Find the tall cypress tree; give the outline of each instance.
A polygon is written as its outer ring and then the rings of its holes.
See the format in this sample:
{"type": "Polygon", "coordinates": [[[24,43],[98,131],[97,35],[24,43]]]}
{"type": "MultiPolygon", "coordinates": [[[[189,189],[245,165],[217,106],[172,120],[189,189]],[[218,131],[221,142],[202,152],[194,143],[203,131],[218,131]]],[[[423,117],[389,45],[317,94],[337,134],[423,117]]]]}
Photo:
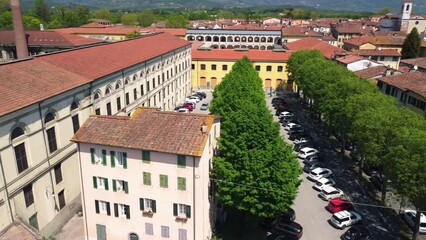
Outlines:
{"type": "Polygon", "coordinates": [[[418,57],[420,52],[421,40],[417,28],[413,28],[410,33],[406,38],[404,41],[402,50],[401,54],[403,59],[414,58],[418,57]]]}

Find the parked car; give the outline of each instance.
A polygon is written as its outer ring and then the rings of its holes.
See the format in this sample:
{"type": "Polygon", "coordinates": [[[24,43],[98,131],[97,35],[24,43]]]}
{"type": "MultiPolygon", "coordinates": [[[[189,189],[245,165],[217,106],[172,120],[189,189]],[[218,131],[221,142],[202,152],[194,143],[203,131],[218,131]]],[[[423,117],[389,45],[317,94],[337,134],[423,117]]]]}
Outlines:
{"type": "Polygon", "coordinates": [[[294,117],[294,114],[288,111],[283,111],[283,113],[282,111],[278,117],[281,119],[281,118],[290,117],[294,117]]]}
{"type": "Polygon", "coordinates": [[[322,161],[322,159],[319,154],[318,152],[318,154],[314,154],[307,157],[303,160],[303,162],[304,164],[312,162],[321,161],[322,161]]]}
{"type": "Polygon", "coordinates": [[[290,134],[289,135],[288,139],[292,141],[303,138],[308,138],[306,137],[310,136],[305,133],[307,132],[299,133],[294,132],[290,134]]]}
{"type": "Polygon", "coordinates": [[[340,236],[341,240],[371,240],[371,238],[368,231],[365,226],[360,225],[356,225],[358,226],[353,226],[346,231],[343,235],[340,236]]]}
{"type": "Polygon", "coordinates": [[[329,199],[339,198],[343,196],[344,195],[343,191],[337,188],[330,186],[325,186],[318,195],[320,198],[326,201],[331,200],[329,199]]]}
{"type": "MultiPolygon", "coordinates": [[[[403,215],[403,217],[406,222],[413,231],[415,226],[416,221],[416,217],[417,211],[413,210],[404,210],[403,215]]],[[[426,234],[426,217],[422,212],[420,216],[419,233],[424,234],[426,234]]]]}
{"type": "Polygon", "coordinates": [[[344,210],[333,214],[330,220],[330,223],[334,226],[338,228],[343,229],[349,226],[351,226],[357,223],[361,222],[361,215],[353,211],[348,211],[344,210]]]}
{"type": "MultiPolygon", "coordinates": [[[[375,171],[373,171],[371,175],[370,180],[375,187],[379,190],[381,191],[383,186],[383,178],[385,178],[385,176],[379,172],[375,171]]],[[[391,180],[387,179],[386,186],[385,184],[386,191],[390,191],[391,190],[391,186],[392,182],[391,180]]]]}
{"type": "Polygon", "coordinates": [[[288,134],[291,135],[297,133],[303,133],[305,132],[304,128],[299,125],[295,126],[288,131],[288,134]]]}
{"type": "Polygon", "coordinates": [[[195,94],[200,95],[203,97],[201,98],[206,98],[207,97],[205,92],[200,91],[196,91],[198,92],[195,92],[195,94]]]}
{"type": "Polygon", "coordinates": [[[203,103],[200,108],[200,110],[207,110],[209,106],[209,104],[207,103],[203,103]]]}
{"type": "Polygon", "coordinates": [[[197,104],[200,100],[201,99],[197,96],[190,96],[186,98],[185,101],[195,100],[195,101],[197,104]]]}
{"type": "Polygon", "coordinates": [[[293,123],[287,123],[289,124],[285,125],[284,130],[288,131],[297,126],[301,126],[299,124],[293,123]]]}
{"type": "Polygon", "coordinates": [[[296,139],[292,142],[295,144],[301,143],[308,142],[309,142],[309,139],[304,137],[300,137],[302,138],[296,139]]]}
{"type": "Polygon", "coordinates": [[[182,113],[189,113],[190,112],[189,109],[185,108],[181,108],[177,110],[177,112],[182,113]]]}
{"type": "Polygon", "coordinates": [[[364,173],[368,175],[369,176],[371,176],[373,172],[381,170],[380,169],[380,167],[376,166],[370,166],[368,163],[364,161],[363,168],[364,173]]]}
{"type": "Polygon", "coordinates": [[[193,111],[193,108],[191,104],[183,104],[182,108],[186,108],[190,111],[193,111]]]}
{"type": "MultiPolygon", "coordinates": [[[[197,101],[196,99],[186,98],[185,101],[185,103],[194,103],[192,104],[196,105],[197,101]]],[[[194,107],[195,109],[195,106],[194,107]]]]}
{"type": "Polygon", "coordinates": [[[175,111],[177,111],[181,108],[183,108],[183,105],[179,105],[175,107],[174,110],[175,111]]]}
{"type": "Polygon", "coordinates": [[[185,101],[183,104],[183,105],[188,104],[190,104],[194,110],[196,106],[196,103],[193,101],[185,101]]]}
{"type": "Polygon", "coordinates": [[[305,148],[312,146],[312,144],[308,142],[303,142],[301,143],[296,144],[294,145],[294,149],[297,153],[298,152],[302,149],[305,148]]]}
{"type": "Polygon", "coordinates": [[[323,164],[317,161],[315,162],[313,162],[305,164],[303,168],[303,171],[308,173],[314,169],[319,167],[323,167],[323,164]]]}
{"type": "Polygon", "coordinates": [[[300,239],[303,234],[303,227],[299,224],[295,222],[280,222],[276,221],[278,222],[274,222],[273,228],[268,232],[271,232],[272,234],[289,235],[295,237],[298,239],[300,239]]]}
{"type": "Polygon", "coordinates": [[[313,169],[309,174],[307,178],[310,180],[315,182],[322,178],[327,177],[329,177],[334,174],[332,172],[330,169],[318,167],[318,168],[313,169]]]}
{"type": "Polygon", "coordinates": [[[319,152],[318,150],[313,148],[307,147],[305,147],[300,150],[298,154],[298,158],[303,159],[303,160],[309,156],[314,154],[318,154],[319,152]]]}
{"type": "Polygon", "coordinates": [[[296,219],[296,215],[294,209],[290,208],[285,212],[281,213],[278,217],[274,218],[265,218],[263,222],[263,224],[266,230],[267,230],[271,229],[276,222],[292,222],[296,219]]]}
{"type": "Polygon", "coordinates": [[[279,118],[279,122],[284,124],[284,126],[289,123],[295,121],[295,120],[294,116],[285,116],[287,117],[283,117],[279,118]]]}
{"type": "Polygon", "coordinates": [[[352,210],[353,208],[353,204],[349,201],[344,198],[335,198],[331,199],[326,207],[326,208],[329,212],[333,213],[345,210],[352,210]]]}
{"type": "Polygon", "coordinates": [[[285,99],[281,98],[273,98],[271,102],[273,106],[277,104],[278,103],[285,103],[285,99]]]}
{"type": "Polygon", "coordinates": [[[328,186],[333,186],[335,185],[335,181],[334,180],[329,178],[323,177],[324,178],[320,178],[318,181],[317,180],[313,186],[314,189],[320,191],[325,187],[328,186]]]}
{"type": "Polygon", "coordinates": [[[286,235],[279,234],[269,233],[265,239],[266,240],[297,240],[298,238],[296,236],[288,234],[286,235]]]}

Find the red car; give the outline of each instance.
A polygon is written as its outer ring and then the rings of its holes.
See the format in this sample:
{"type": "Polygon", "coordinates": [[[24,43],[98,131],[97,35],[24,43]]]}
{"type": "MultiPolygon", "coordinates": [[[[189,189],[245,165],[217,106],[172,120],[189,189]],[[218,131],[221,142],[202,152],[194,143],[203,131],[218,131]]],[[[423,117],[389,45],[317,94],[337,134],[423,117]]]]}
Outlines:
{"type": "Polygon", "coordinates": [[[191,104],[183,104],[183,108],[187,108],[189,111],[193,111],[193,108],[191,104]]]}
{"type": "Polygon", "coordinates": [[[341,198],[335,198],[331,200],[330,199],[328,206],[327,204],[326,208],[329,212],[334,213],[345,210],[351,210],[353,209],[353,205],[351,202],[341,198]]]}

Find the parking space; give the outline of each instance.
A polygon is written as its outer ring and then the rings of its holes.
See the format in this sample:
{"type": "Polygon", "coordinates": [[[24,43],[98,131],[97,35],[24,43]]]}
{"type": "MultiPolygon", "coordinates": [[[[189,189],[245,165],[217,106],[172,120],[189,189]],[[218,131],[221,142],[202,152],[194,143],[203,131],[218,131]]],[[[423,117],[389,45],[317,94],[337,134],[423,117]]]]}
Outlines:
{"type": "Polygon", "coordinates": [[[210,113],[209,109],[211,100],[212,100],[212,90],[208,89],[207,89],[196,90],[198,91],[201,91],[205,93],[206,93],[206,98],[197,103],[196,102],[196,106],[191,113],[208,114],[210,113]],[[203,103],[207,103],[208,105],[208,106],[207,110],[201,110],[201,107],[203,103]]]}

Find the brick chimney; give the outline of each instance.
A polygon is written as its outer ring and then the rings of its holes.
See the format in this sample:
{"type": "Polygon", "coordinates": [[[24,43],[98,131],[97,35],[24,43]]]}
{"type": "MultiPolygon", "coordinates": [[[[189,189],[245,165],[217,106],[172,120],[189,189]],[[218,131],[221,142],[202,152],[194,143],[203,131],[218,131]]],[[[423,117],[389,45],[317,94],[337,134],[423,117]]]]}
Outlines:
{"type": "Polygon", "coordinates": [[[29,56],[27,42],[25,33],[23,23],[20,5],[20,0],[10,0],[10,5],[12,12],[13,26],[15,37],[15,42],[17,54],[17,58],[19,59],[26,58],[29,56]]]}

